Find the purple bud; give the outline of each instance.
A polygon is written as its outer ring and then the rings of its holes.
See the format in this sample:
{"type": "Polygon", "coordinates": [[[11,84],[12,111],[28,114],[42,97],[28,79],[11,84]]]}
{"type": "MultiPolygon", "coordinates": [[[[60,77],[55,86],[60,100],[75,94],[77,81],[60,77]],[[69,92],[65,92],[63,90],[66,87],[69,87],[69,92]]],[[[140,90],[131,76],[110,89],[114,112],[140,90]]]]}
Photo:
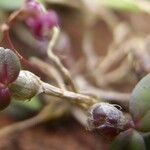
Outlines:
{"type": "Polygon", "coordinates": [[[42,12],[42,9],[40,4],[35,0],[26,0],[25,3],[25,7],[26,9],[30,9],[30,10],[38,12],[42,12]]]}
{"type": "Polygon", "coordinates": [[[13,82],[14,81],[15,81],[19,74],[20,70],[20,63],[19,59],[13,51],[9,49],[5,49],[1,47],[0,48],[0,84],[3,85],[7,86],[8,84],[13,82]]]}
{"type": "Polygon", "coordinates": [[[49,10],[51,11],[48,11],[42,14],[41,14],[40,18],[41,16],[41,21],[43,22],[43,26],[46,28],[52,28],[54,26],[58,25],[58,17],[55,11],[49,10]]]}
{"type": "Polygon", "coordinates": [[[4,85],[0,85],[0,110],[2,110],[8,106],[11,100],[11,95],[9,89],[10,88],[4,87],[2,86],[4,85]]]}
{"type": "Polygon", "coordinates": [[[41,40],[47,37],[49,33],[50,30],[55,26],[57,26],[59,21],[58,22],[58,18],[57,14],[53,11],[50,11],[46,12],[40,13],[35,17],[29,17],[26,21],[26,23],[29,27],[34,36],[38,39],[41,40]]]}
{"type": "Polygon", "coordinates": [[[30,29],[34,37],[40,40],[43,38],[42,33],[42,25],[43,27],[41,20],[38,18],[28,18],[26,21],[26,23],[30,29]]]}
{"type": "Polygon", "coordinates": [[[110,137],[114,137],[115,136],[119,133],[124,130],[125,120],[125,118],[122,112],[112,105],[107,103],[99,103],[92,106],[92,107],[89,114],[87,122],[88,122],[88,128],[91,130],[98,132],[100,134],[105,135],[110,137]]]}
{"type": "Polygon", "coordinates": [[[57,15],[56,12],[55,12],[51,10],[46,12],[45,10],[44,12],[40,4],[34,0],[27,0],[25,4],[25,7],[27,10],[34,11],[36,15],[34,16],[30,16],[30,17],[25,20],[27,21],[25,21],[27,25],[30,29],[34,37],[35,37],[40,40],[42,40],[46,38],[47,36],[48,38],[49,32],[53,27],[58,25],[59,20],[57,15]]]}

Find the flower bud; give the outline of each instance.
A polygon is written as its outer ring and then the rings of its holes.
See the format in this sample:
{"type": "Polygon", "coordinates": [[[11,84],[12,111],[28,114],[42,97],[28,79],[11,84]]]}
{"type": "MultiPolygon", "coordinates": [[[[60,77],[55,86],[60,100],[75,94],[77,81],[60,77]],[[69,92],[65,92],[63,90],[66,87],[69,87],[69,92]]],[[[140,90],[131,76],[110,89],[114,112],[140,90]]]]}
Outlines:
{"type": "Polygon", "coordinates": [[[131,95],[130,101],[129,104],[129,109],[130,113],[132,116],[135,123],[135,126],[138,130],[146,132],[146,131],[150,131],[150,100],[150,74],[149,74],[143,78],[135,87],[131,95]]]}
{"type": "Polygon", "coordinates": [[[17,100],[25,100],[30,99],[39,93],[40,88],[41,84],[39,77],[38,77],[32,73],[28,71],[22,70],[19,75],[16,81],[11,84],[10,88],[12,95],[13,98],[17,100]]]}
{"type": "Polygon", "coordinates": [[[130,129],[128,130],[127,130],[119,134],[116,138],[112,143],[110,147],[110,150],[125,150],[123,149],[128,150],[146,150],[144,140],[142,136],[142,135],[139,134],[136,130],[130,129]]]}
{"type": "Polygon", "coordinates": [[[20,69],[21,65],[20,67],[20,63],[19,59],[13,51],[9,49],[5,49],[2,47],[0,47],[0,83],[6,85],[7,85],[12,82],[15,81],[19,74],[20,69]]]}
{"type": "Polygon", "coordinates": [[[88,122],[88,129],[93,130],[101,134],[112,137],[116,136],[119,132],[123,130],[125,123],[125,118],[122,112],[112,105],[107,103],[101,103],[94,104],[90,110],[87,122],[88,122]]]}
{"type": "Polygon", "coordinates": [[[37,2],[34,0],[27,0],[25,3],[25,7],[27,10],[34,11],[36,15],[35,16],[31,16],[27,18],[25,22],[26,22],[27,26],[29,27],[34,37],[40,40],[42,40],[48,37],[50,30],[51,29],[55,26],[57,26],[59,21],[57,20],[59,20],[57,15],[55,11],[49,10],[51,11],[44,11],[41,4],[37,2]]]}
{"type": "Polygon", "coordinates": [[[35,0],[25,0],[25,9],[28,9],[33,11],[42,12],[42,9],[40,4],[35,0]]]}
{"type": "Polygon", "coordinates": [[[49,11],[47,12],[39,14],[37,17],[32,18],[28,18],[26,21],[26,23],[30,29],[34,37],[40,40],[42,40],[46,38],[47,37],[48,37],[50,31],[53,27],[58,25],[58,19],[57,14],[53,11],[49,11]]]}
{"type": "Polygon", "coordinates": [[[6,87],[2,87],[0,84],[0,110],[2,110],[8,106],[11,100],[11,95],[9,89],[6,87]]]}

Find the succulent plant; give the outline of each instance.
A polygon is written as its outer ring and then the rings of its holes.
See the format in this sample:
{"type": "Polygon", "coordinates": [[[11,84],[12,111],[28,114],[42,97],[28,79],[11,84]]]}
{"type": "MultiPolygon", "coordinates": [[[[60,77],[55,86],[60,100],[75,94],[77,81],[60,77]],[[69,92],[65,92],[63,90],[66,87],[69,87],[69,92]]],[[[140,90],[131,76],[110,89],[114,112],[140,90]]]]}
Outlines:
{"type": "Polygon", "coordinates": [[[123,149],[128,150],[146,150],[146,149],[143,137],[142,136],[140,133],[133,129],[128,129],[130,130],[127,130],[119,134],[116,138],[112,143],[110,147],[110,150],[125,150],[123,149]]]}
{"type": "Polygon", "coordinates": [[[3,48],[4,47],[0,47],[0,110],[2,110],[8,106],[11,100],[11,95],[9,87],[12,82],[15,81],[19,74],[21,66],[20,63],[19,58],[17,56],[12,50],[3,48]]]}
{"type": "Polygon", "coordinates": [[[13,82],[14,81],[15,81],[19,74],[21,66],[20,67],[20,62],[18,57],[17,56],[13,51],[9,49],[5,49],[2,47],[0,47],[0,83],[5,85],[9,85],[8,84],[13,82]]]}
{"type": "Polygon", "coordinates": [[[2,110],[6,108],[10,103],[11,99],[11,95],[9,89],[10,88],[4,87],[0,87],[0,110],[2,110]]]}
{"type": "Polygon", "coordinates": [[[135,123],[136,128],[141,131],[150,131],[150,120],[149,122],[150,114],[150,73],[143,78],[141,80],[135,87],[131,95],[131,96],[129,104],[130,113],[132,116],[135,123]]]}

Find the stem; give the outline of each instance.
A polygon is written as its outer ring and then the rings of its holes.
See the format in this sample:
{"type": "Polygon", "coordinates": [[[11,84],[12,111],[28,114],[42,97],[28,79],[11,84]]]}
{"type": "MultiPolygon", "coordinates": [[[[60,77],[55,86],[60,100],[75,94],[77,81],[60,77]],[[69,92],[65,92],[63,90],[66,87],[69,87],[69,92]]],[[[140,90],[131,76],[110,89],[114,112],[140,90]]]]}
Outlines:
{"type": "Polygon", "coordinates": [[[58,39],[58,38],[60,31],[58,27],[54,27],[53,30],[53,35],[51,40],[49,44],[47,53],[50,59],[53,63],[55,67],[56,67],[63,77],[67,82],[68,83],[70,84],[73,90],[74,91],[78,92],[77,88],[74,82],[71,78],[71,76],[69,72],[64,66],[61,62],[59,58],[53,53],[53,49],[58,39]]]}
{"type": "Polygon", "coordinates": [[[44,82],[42,82],[42,92],[46,94],[54,96],[65,99],[70,100],[72,102],[73,102],[82,108],[88,109],[90,106],[97,102],[97,100],[92,97],[85,95],[77,93],[76,93],[69,91],[63,90],[59,88],[56,87],[44,82]]]}
{"type": "Polygon", "coordinates": [[[129,78],[127,78],[127,75],[130,74],[130,67],[127,60],[128,59],[124,60],[123,60],[122,64],[112,71],[108,73],[107,72],[104,76],[103,74],[100,80],[99,78],[99,82],[101,86],[107,86],[111,84],[123,83],[127,81],[129,78]]]}
{"type": "Polygon", "coordinates": [[[62,105],[58,105],[57,103],[49,103],[48,105],[44,107],[42,111],[34,117],[31,118],[23,121],[21,122],[15,123],[15,124],[4,127],[0,130],[0,137],[4,137],[5,136],[7,137],[8,135],[12,135],[26,129],[34,126],[38,124],[46,122],[60,117],[66,112],[66,107],[62,107],[62,105]]]}
{"type": "Polygon", "coordinates": [[[93,40],[93,32],[92,27],[93,29],[93,25],[90,21],[85,27],[84,36],[83,34],[82,49],[85,57],[86,63],[86,65],[87,71],[92,72],[93,72],[95,67],[98,60],[97,54],[96,53],[94,49],[93,40]]]}
{"type": "Polygon", "coordinates": [[[45,74],[50,80],[51,78],[55,80],[56,83],[60,88],[65,90],[66,89],[65,84],[60,74],[57,69],[53,66],[43,61],[38,58],[34,57],[31,57],[30,60],[30,62],[38,67],[43,73],[44,74],[45,74]],[[45,71],[46,70],[48,71],[45,71]]]}
{"type": "Polygon", "coordinates": [[[121,47],[121,48],[113,52],[113,54],[108,54],[98,66],[97,70],[96,71],[98,70],[100,73],[105,73],[111,68],[122,61],[127,55],[129,51],[130,50],[121,47]]]}
{"type": "Polygon", "coordinates": [[[98,100],[105,100],[103,101],[114,103],[121,104],[121,106],[129,107],[128,106],[129,101],[130,97],[130,94],[132,93],[123,93],[109,90],[105,90],[100,88],[98,88],[92,85],[81,75],[82,76],[78,76],[75,80],[77,83],[82,94],[89,95],[93,96],[94,97],[98,100]],[[85,88],[86,86],[86,90],[85,88]]]}
{"type": "Polygon", "coordinates": [[[76,119],[82,126],[87,127],[87,114],[86,116],[85,112],[80,109],[76,107],[72,107],[71,112],[72,114],[76,119]]]}
{"type": "Polygon", "coordinates": [[[39,70],[37,71],[41,72],[39,68],[32,64],[21,55],[15,48],[11,40],[9,33],[9,27],[8,30],[5,31],[4,38],[6,41],[7,43],[8,41],[8,44],[13,52],[17,55],[20,60],[20,62],[30,70],[35,71],[39,70]]]}

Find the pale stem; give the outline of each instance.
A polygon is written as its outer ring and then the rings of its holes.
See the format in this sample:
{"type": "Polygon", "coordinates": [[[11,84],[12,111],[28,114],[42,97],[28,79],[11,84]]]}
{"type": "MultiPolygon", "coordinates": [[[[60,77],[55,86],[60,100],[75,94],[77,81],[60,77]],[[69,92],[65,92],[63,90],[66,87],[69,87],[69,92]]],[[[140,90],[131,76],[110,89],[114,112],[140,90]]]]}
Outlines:
{"type": "Polygon", "coordinates": [[[53,52],[54,47],[58,39],[60,31],[58,27],[54,27],[53,30],[53,35],[51,40],[49,44],[47,53],[49,57],[50,61],[51,60],[55,67],[56,67],[63,77],[65,81],[67,81],[69,83],[73,90],[74,91],[78,92],[77,88],[74,82],[71,77],[70,73],[69,72],[64,66],[61,62],[59,58],[59,57],[56,56],[53,52]]]}
{"type": "Polygon", "coordinates": [[[42,92],[49,95],[54,96],[68,100],[71,102],[72,102],[78,105],[82,108],[82,107],[86,109],[87,109],[92,105],[97,102],[97,100],[90,96],[77,93],[76,93],[69,91],[63,90],[59,88],[56,87],[44,82],[42,82],[42,92]]]}

